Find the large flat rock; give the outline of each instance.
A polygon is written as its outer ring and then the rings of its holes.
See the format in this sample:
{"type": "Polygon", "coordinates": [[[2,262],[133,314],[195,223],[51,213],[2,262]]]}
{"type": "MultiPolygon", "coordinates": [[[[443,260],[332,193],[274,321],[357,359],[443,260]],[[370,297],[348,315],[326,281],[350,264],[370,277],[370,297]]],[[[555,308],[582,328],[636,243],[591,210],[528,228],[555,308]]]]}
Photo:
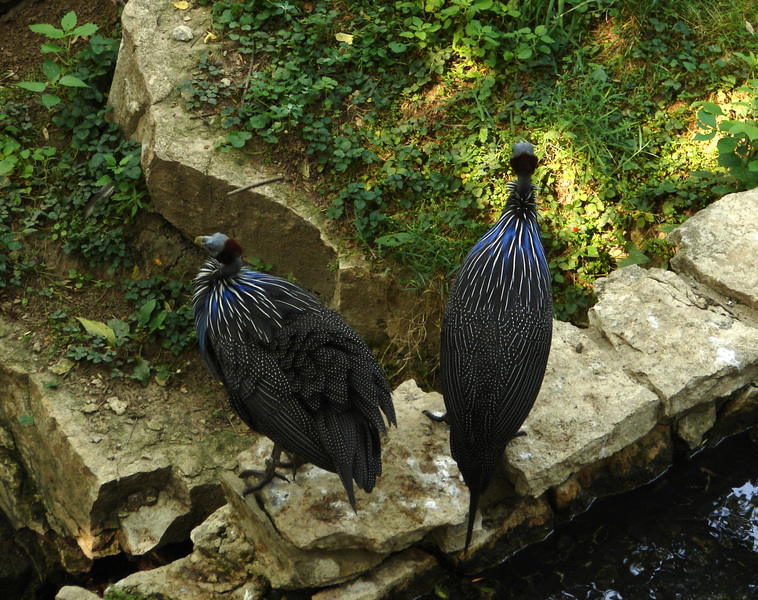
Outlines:
{"type": "Polygon", "coordinates": [[[606,337],[618,354],[626,372],[653,390],[662,401],[665,417],[675,417],[703,404],[714,402],[751,383],[758,377],[758,329],[739,321],[718,306],[709,306],[704,299],[695,294],[686,282],[675,273],[658,269],[645,270],[635,266],[617,270],[595,285],[600,300],[589,312],[591,326],[606,337]]]}
{"type": "Polygon", "coordinates": [[[625,373],[621,357],[607,344],[599,343],[584,331],[566,323],[555,321],[553,327],[553,340],[545,377],[539,396],[522,429],[527,434],[510,441],[504,456],[507,471],[513,480],[519,493],[539,496],[549,488],[561,484],[570,475],[621,450],[649,433],[657,423],[661,404],[656,395],[625,373]]]}
{"type": "Polygon", "coordinates": [[[172,399],[153,383],[149,389],[135,388],[116,397],[108,389],[108,382],[95,377],[90,382],[70,374],[65,380],[48,371],[48,364],[26,346],[20,328],[0,321],[0,476],[0,506],[16,528],[27,527],[44,536],[50,531],[78,547],[84,560],[125,552],[140,556],[162,545],[186,539],[191,529],[224,503],[218,475],[235,467],[234,456],[251,441],[226,429],[208,429],[206,419],[205,397],[177,393],[172,399]]]}
{"type": "MultiPolygon", "coordinates": [[[[389,430],[383,445],[383,472],[371,494],[357,490],[357,513],[353,512],[338,476],[310,465],[302,466],[291,483],[275,480],[246,500],[253,510],[261,509],[260,517],[271,523],[282,544],[286,544],[300,552],[312,552],[317,557],[321,551],[349,550],[352,557],[367,552],[380,557],[399,551],[422,539],[431,531],[437,528],[464,524],[468,507],[468,493],[455,462],[449,455],[447,426],[432,421],[422,414],[423,409],[444,413],[442,397],[437,393],[425,393],[411,380],[400,385],[393,394],[398,426],[389,430]]],[[[239,456],[241,469],[261,468],[271,449],[271,442],[262,441],[239,456]]],[[[259,538],[269,534],[261,528],[259,538]]]]}
{"type": "Polygon", "coordinates": [[[727,297],[742,302],[758,310],[758,229],[755,224],[758,213],[758,188],[747,192],[728,195],[699,212],[671,233],[668,239],[679,247],[671,262],[672,269],[680,273],[689,275],[727,297]]]}

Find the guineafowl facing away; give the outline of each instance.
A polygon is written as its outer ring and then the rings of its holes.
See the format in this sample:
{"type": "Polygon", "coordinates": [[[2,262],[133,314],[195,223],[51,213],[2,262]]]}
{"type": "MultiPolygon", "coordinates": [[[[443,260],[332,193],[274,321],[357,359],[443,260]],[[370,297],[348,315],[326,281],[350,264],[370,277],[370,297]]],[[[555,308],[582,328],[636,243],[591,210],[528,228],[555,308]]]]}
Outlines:
{"type": "Polygon", "coordinates": [[[263,481],[244,492],[256,490],[273,477],[279,450],[283,449],[298,459],[338,474],[355,511],[354,484],[369,493],[382,471],[380,436],[386,431],[383,414],[389,424],[397,424],[389,387],[380,366],[367,346],[337,313],[327,308],[312,295],[288,280],[251,270],[243,266],[241,245],[223,234],[217,234],[199,237],[194,241],[207,250],[210,256],[194,280],[194,316],[200,350],[211,373],[225,385],[232,408],[251,429],[268,437],[274,442],[274,453],[263,481]]]}

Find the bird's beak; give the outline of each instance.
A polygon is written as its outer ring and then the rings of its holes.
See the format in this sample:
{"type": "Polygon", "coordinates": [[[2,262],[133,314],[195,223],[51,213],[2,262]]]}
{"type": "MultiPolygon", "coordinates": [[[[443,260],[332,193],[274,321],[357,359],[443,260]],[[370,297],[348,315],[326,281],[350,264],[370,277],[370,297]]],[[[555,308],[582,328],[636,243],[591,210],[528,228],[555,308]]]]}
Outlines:
{"type": "Polygon", "coordinates": [[[205,247],[205,242],[206,236],[199,236],[194,239],[194,244],[201,247],[205,247]]]}

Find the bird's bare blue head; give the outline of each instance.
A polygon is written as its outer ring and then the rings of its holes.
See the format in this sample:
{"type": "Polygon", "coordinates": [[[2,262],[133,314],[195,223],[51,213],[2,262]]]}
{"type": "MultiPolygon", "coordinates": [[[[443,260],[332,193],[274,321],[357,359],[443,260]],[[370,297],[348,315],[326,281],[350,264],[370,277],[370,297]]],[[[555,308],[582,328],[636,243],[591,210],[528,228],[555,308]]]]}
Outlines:
{"type": "Polygon", "coordinates": [[[238,271],[242,265],[242,248],[238,242],[230,238],[222,233],[218,232],[208,236],[199,236],[193,241],[198,245],[204,248],[209,254],[213,258],[220,262],[223,266],[222,270],[224,274],[232,274],[238,271]]]}

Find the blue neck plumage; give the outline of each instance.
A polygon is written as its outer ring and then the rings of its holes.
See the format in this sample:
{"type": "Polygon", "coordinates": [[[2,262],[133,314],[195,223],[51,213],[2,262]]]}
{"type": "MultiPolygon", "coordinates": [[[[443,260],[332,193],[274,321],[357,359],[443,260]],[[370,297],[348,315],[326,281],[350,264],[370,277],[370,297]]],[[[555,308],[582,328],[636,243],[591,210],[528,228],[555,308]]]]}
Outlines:
{"type": "Polygon", "coordinates": [[[481,238],[470,252],[459,273],[460,279],[468,288],[466,295],[474,311],[486,307],[497,312],[506,312],[516,304],[538,307],[550,295],[550,273],[539,230],[534,190],[528,178],[519,177],[518,181],[508,183],[510,194],[504,210],[498,222],[481,238]],[[526,285],[531,280],[535,285],[526,285]]]}

